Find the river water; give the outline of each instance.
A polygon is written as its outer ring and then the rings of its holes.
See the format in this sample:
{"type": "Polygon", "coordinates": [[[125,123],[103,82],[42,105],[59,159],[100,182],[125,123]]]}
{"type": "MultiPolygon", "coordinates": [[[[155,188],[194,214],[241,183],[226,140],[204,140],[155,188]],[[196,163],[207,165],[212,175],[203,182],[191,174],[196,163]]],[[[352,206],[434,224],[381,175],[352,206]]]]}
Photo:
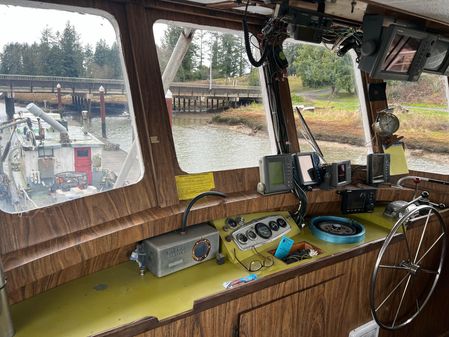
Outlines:
{"type": "MultiPolygon", "coordinates": [[[[173,134],[178,160],[182,169],[187,172],[192,173],[258,166],[258,161],[262,156],[271,154],[271,148],[266,132],[253,133],[244,127],[234,126],[233,127],[203,123],[196,121],[179,123],[175,116],[173,128],[173,134]]],[[[406,152],[409,169],[439,173],[449,174],[449,154],[435,153],[412,150],[406,152]]],[[[328,163],[349,159],[356,164],[366,164],[366,148],[358,146],[330,142],[318,141],[328,163]]],[[[130,116],[107,116],[107,138],[110,143],[120,144],[121,149],[128,151],[132,143],[133,133],[130,116]]],[[[101,136],[101,121],[99,117],[93,117],[91,121],[90,131],[97,136],[101,136]]],[[[5,119],[4,104],[0,101],[0,119],[5,119]]],[[[302,144],[303,151],[309,151],[309,146],[302,144]]]]}
{"type": "MultiPolygon", "coordinates": [[[[232,128],[207,124],[203,125],[178,125],[174,122],[173,133],[178,160],[182,169],[191,173],[258,166],[258,161],[262,156],[271,154],[270,144],[266,133],[260,132],[254,135],[232,128]]],[[[449,174],[449,155],[445,154],[406,150],[406,155],[409,169],[421,171],[449,174]]],[[[350,159],[355,164],[366,164],[367,149],[364,147],[338,143],[318,141],[327,162],[333,162],[350,159]]],[[[310,151],[310,146],[302,144],[303,151],[310,151]]]]}

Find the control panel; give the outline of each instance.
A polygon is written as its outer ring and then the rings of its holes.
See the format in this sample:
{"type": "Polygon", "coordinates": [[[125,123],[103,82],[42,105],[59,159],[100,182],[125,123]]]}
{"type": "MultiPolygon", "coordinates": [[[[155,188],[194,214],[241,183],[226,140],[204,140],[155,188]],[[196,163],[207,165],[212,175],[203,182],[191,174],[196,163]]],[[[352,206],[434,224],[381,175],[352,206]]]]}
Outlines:
{"type": "Polygon", "coordinates": [[[233,231],[231,235],[233,240],[240,250],[244,251],[252,248],[261,246],[278,238],[292,230],[290,226],[282,215],[278,215],[276,216],[269,216],[254,220],[233,231]]]}
{"type": "Polygon", "coordinates": [[[213,221],[212,224],[218,230],[222,244],[221,249],[223,254],[233,263],[238,263],[237,258],[241,260],[252,257],[259,252],[267,252],[265,251],[276,249],[282,237],[293,237],[299,234],[300,230],[291,216],[288,211],[279,211],[275,212],[266,212],[238,215],[213,221]]]}

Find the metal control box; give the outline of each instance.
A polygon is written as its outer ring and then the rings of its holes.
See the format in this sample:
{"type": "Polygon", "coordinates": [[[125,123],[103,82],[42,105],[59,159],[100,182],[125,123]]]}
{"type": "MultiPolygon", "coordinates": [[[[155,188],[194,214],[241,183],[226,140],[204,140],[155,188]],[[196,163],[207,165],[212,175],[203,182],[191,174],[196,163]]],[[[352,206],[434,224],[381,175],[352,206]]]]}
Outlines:
{"type": "Polygon", "coordinates": [[[217,230],[207,223],[194,225],[187,227],[186,233],[182,234],[178,231],[168,233],[142,241],[146,257],[146,267],[156,276],[161,277],[186,268],[208,260],[214,258],[218,252],[219,246],[219,234],[217,230]]]}

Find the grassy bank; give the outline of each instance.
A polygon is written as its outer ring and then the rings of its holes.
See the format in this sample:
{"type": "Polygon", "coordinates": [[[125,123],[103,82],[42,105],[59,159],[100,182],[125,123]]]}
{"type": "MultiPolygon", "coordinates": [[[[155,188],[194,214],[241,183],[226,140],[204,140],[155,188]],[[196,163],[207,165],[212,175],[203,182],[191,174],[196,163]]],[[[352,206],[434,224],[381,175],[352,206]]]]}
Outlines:
{"type": "MultiPolygon", "coordinates": [[[[355,95],[343,94],[330,97],[326,95],[317,95],[313,98],[292,94],[293,106],[300,105],[316,107],[314,111],[305,111],[303,115],[317,140],[321,140],[347,143],[361,146],[365,143],[359,107],[358,99],[355,95]]],[[[404,109],[398,109],[396,113],[400,120],[401,126],[397,134],[404,136],[404,141],[409,149],[420,149],[442,153],[449,153],[448,137],[449,125],[449,113],[445,110],[446,106],[439,104],[431,104],[415,103],[404,109]]],[[[234,125],[241,124],[253,129],[266,130],[265,112],[262,104],[253,104],[250,106],[231,109],[219,114],[213,118],[212,123],[234,125]]],[[[296,115],[296,126],[299,126],[299,121],[296,115]]]]}

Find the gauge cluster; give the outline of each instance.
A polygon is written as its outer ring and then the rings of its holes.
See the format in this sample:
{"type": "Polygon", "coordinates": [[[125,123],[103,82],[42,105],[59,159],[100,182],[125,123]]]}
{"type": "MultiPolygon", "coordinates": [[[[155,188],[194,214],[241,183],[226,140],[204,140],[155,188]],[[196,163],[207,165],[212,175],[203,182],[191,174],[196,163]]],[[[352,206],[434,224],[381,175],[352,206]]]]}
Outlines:
{"type": "Polygon", "coordinates": [[[247,223],[238,222],[231,219],[227,219],[227,223],[236,224],[235,229],[230,235],[230,236],[240,250],[245,251],[262,245],[270,242],[289,232],[291,228],[286,219],[281,215],[275,215],[273,216],[269,216],[257,219],[247,223]]]}

